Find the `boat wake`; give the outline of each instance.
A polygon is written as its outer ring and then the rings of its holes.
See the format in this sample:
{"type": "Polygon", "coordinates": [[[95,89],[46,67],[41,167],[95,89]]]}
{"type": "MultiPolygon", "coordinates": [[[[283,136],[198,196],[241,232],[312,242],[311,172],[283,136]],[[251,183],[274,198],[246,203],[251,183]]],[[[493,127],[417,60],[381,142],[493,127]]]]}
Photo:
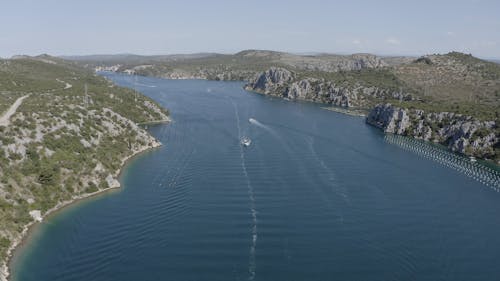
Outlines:
{"type": "Polygon", "coordinates": [[[268,126],[263,124],[257,120],[253,118],[250,118],[249,121],[250,123],[267,131],[273,135],[274,136],[278,138],[279,138],[279,136],[276,131],[268,126]]]}
{"type": "Polygon", "coordinates": [[[336,175],[335,174],[333,170],[329,168],[327,164],[321,158],[316,151],[314,147],[314,137],[310,136],[306,141],[309,147],[311,154],[314,158],[319,164],[322,169],[327,173],[329,184],[335,191],[337,195],[341,196],[342,199],[345,203],[350,204],[350,199],[348,195],[348,193],[344,186],[341,185],[337,183],[336,175]]]}
{"type": "Polygon", "coordinates": [[[146,87],[152,88],[156,88],[158,86],[154,85],[149,85],[140,83],[136,83],[136,85],[146,87]]]}
{"type": "MultiPolygon", "coordinates": [[[[248,270],[250,275],[248,280],[254,280],[256,273],[256,262],[255,260],[258,235],[257,223],[258,223],[257,217],[257,213],[255,203],[255,198],[254,191],[249,178],[245,162],[245,156],[243,146],[239,145],[240,149],[241,164],[244,175],[246,180],[250,205],[250,211],[252,219],[252,227],[251,229],[252,241],[249,252],[249,261],[248,270]]],[[[238,138],[241,140],[242,136],[240,124],[240,120],[237,106],[233,101],[232,103],[234,108],[238,132],[238,138]]],[[[263,128],[267,127],[254,119],[250,118],[249,121],[257,125],[258,124],[264,126],[263,128]]]]}

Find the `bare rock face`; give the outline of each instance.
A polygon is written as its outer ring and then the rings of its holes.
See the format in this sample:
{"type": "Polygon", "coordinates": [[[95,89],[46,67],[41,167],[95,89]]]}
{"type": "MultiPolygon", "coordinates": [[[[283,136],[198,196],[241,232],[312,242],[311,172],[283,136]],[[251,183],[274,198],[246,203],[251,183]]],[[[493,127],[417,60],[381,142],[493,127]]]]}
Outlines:
{"type": "Polygon", "coordinates": [[[353,60],[353,69],[360,70],[360,69],[369,68],[378,68],[387,66],[389,65],[380,58],[374,55],[370,54],[353,54],[351,56],[353,60]]]}
{"type": "Polygon", "coordinates": [[[343,107],[351,107],[351,99],[356,99],[355,93],[344,87],[338,87],[333,83],[318,79],[311,78],[308,78],[293,82],[283,91],[282,95],[286,98],[293,100],[298,99],[330,104],[343,107]]]}
{"type": "Polygon", "coordinates": [[[313,71],[324,71],[329,72],[348,71],[366,69],[373,69],[388,66],[386,62],[377,56],[370,54],[355,54],[346,56],[338,55],[323,55],[314,57],[306,57],[286,54],[278,61],[295,68],[313,71]]]}
{"type": "Polygon", "coordinates": [[[481,121],[477,120],[472,117],[448,112],[432,113],[426,113],[421,110],[399,108],[389,104],[379,104],[373,108],[367,117],[366,122],[377,127],[381,128],[384,132],[402,135],[406,135],[425,140],[440,143],[447,146],[453,151],[484,158],[496,158],[494,146],[498,146],[500,139],[495,121],[481,121]]]}
{"type": "MultiPolygon", "coordinates": [[[[477,120],[472,117],[448,112],[427,113],[422,110],[401,108],[388,104],[380,104],[373,107],[367,118],[366,122],[380,128],[387,133],[412,136],[412,137],[445,145],[454,151],[481,158],[498,159],[499,133],[498,127],[495,121],[483,121],[477,120]]],[[[294,100],[304,100],[334,105],[344,107],[363,107],[372,106],[373,100],[396,99],[403,101],[410,101],[415,99],[411,94],[403,92],[358,85],[339,85],[334,82],[316,78],[298,78],[296,74],[284,68],[272,68],[258,75],[245,86],[247,90],[294,100]]]]}
{"type": "Polygon", "coordinates": [[[328,80],[309,77],[300,79],[296,78],[297,75],[286,69],[273,67],[266,71],[259,74],[245,86],[246,90],[258,92],[263,94],[277,96],[294,100],[304,100],[330,104],[343,107],[362,106],[367,106],[367,98],[397,98],[403,100],[412,100],[413,98],[410,94],[401,92],[395,92],[388,90],[375,87],[366,87],[359,85],[340,85],[328,80]]]}
{"type": "Polygon", "coordinates": [[[332,104],[340,106],[349,107],[350,103],[351,93],[345,88],[335,86],[335,84],[320,79],[312,78],[306,78],[299,80],[294,80],[295,74],[284,68],[270,68],[270,69],[256,76],[254,80],[247,84],[244,89],[268,95],[278,96],[294,100],[306,100],[332,104]]]}
{"type": "Polygon", "coordinates": [[[410,120],[407,111],[404,109],[394,107],[390,104],[385,104],[383,105],[379,105],[372,109],[366,119],[367,123],[371,124],[382,129],[387,133],[400,134],[404,134],[406,130],[410,127],[410,120]]]}
{"type": "Polygon", "coordinates": [[[245,86],[247,89],[264,93],[269,94],[278,90],[279,88],[292,81],[294,75],[286,69],[273,67],[268,70],[256,76],[254,80],[245,86]]]}

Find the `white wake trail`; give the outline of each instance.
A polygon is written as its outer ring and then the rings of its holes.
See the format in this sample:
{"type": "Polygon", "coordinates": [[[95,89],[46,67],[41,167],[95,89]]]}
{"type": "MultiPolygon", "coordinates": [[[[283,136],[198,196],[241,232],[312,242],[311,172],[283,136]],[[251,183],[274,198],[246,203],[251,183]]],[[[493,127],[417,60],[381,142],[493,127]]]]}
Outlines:
{"type": "Polygon", "coordinates": [[[320,157],[316,151],[314,147],[314,138],[310,136],[308,141],[306,141],[308,145],[312,155],[316,161],[320,164],[321,168],[326,172],[328,176],[329,184],[334,188],[336,193],[341,196],[344,201],[345,202],[349,204],[350,204],[350,201],[347,190],[343,186],[338,184],[337,181],[336,176],[332,169],[330,169],[324,161],[320,157]]]}
{"type": "Polygon", "coordinates": [[[267,131],[273,135],[274,136],[278,138],[280,138],[276,131],[275,130],[253,118],[250,118],[249,121],[250,123],[259,127],[267,131]]]}
{"type": "MultiPolygon", "coordinates": [[[[240,144],[240,151],[241,163],[242,169],[246,179],[250,204],[250,208],[252,219],[252,232],[251,230],[252,237],[252,241],[249,252],[249,266],[248,270],[250,275],[248,280],[254,280],[256,273],[256,266],[255,255],[258,236],[257,222],[257,213],[255,205],[255,200],[254,191],[252,186],[250,182],[246,167],[245,161],[245,157],[243,148],[240,144]]],[[[236,119],[238,132],[238,138],[241,139],[241,133],[240,120],[238,110],[236,104],[232,102],[235,112],[236,119]]],[[[260,124],[259,122],[251,118],[249,121],[253,120],[260,124]]]]}
{"type": "Polygon", "coordinates": [[[158,86],[154,85],[149,85],[141,83],[136,83],[136,85],[146,87],[152,88],[156,88],[158,86]]]}

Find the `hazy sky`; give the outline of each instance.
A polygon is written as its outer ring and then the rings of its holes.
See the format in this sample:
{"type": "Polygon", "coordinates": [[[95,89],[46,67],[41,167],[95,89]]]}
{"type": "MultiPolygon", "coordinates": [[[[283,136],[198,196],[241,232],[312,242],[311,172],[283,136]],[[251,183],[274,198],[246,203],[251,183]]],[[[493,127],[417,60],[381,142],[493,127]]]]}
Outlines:
{"type": "Polygon", "coordinates": [[[171,1],[137,0],[0,0],[0,57],[8,57],[15,54],[34,54],[47,53],[54,55],[100,54],[109,53],[165,54],[176,53],[211,52],[233,53],[245,49],[265,49],[295,52],[321,52],[344,53],[365,52],[396,55],[401,54],[416,55],[447,52],[454,50],[470,53],[485,58],[500,58],[500,0],[433,0],[393,1],[385,0],[345,1],[309,0],[305,1],[239,0],[193,0],[171,1]]]}

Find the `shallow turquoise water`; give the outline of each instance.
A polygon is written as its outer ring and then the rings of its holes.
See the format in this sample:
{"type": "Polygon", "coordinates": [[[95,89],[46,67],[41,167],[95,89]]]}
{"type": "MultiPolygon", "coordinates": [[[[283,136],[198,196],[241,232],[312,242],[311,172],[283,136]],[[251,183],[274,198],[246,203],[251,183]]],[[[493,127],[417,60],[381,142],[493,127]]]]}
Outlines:
{"type": "MultiPolygon", "coordinates": [[[[192,80],[168,80],[140,77],[136,87],[168,108],[174,120],[171,124],[150,126],[149,131],[164,143],[163,147],[139,156],[126,167],[122,178],[123,190],[77,204],[43,223],[32,240],[14,261],[14,279],[19,281],[70,280],[402,280],[499,280],[500,224],[500,194],[461,173],[386,142],[380,131],[365,124],[363,119],[327,111],[314,104],[289,102],[246,92],[241,83],[192,80]],[[239,143],[241,136],[249,136],[254,141],[250,147],[242,148],[239,143]]],[[[125,75],[106,74],[118,84],[133,87],[134,79],[125,75]]]]}

